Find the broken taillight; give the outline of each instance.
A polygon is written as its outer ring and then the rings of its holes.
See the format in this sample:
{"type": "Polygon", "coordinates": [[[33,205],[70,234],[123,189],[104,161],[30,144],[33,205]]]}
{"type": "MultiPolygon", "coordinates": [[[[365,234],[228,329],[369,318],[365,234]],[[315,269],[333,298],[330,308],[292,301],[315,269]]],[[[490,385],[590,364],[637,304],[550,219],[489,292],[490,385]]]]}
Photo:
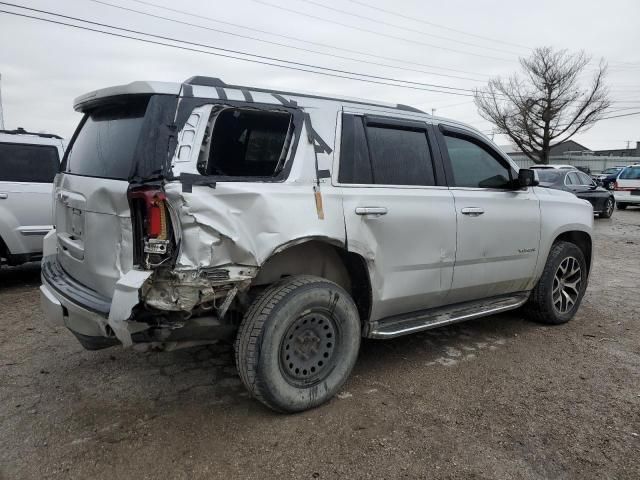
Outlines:
{"type": "Polygon", "coordinates": [[[153,186],[131,187],[128,192],[131,210],[134,238],[134,261],[137,265],[142,263],[148,268],[158,265],[164,261],[169,253],[172,239],[166,194],[160,187],[153,186]]]}

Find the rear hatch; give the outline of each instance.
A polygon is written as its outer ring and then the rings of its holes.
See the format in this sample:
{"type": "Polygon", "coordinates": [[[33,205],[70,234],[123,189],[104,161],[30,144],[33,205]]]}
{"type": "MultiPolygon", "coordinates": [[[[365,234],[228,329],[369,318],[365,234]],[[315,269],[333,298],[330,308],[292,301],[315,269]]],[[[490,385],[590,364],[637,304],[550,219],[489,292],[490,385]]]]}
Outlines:
{"type": "Polygon", "coordinates": [[[632,165],[623,169],[617,178],[615,185],[616,195],[617,198],[623,198],[626,196],[633,197],[633,201],[637,201],[640,202],[640,165],[632,165]]]}
{"type": "Polygon", "coordinates": [[[55,184],[55,217],[58,247],[58,261],[66,272],[82,284],[110,298],[119,278],[133,267],[133,236],[128,194],[130,185],[161,178],[166,175],[171,122],[175,111],[176,97],[165,95],[121,96],[104,100],[88,108],[68,148],[55,184]]]}

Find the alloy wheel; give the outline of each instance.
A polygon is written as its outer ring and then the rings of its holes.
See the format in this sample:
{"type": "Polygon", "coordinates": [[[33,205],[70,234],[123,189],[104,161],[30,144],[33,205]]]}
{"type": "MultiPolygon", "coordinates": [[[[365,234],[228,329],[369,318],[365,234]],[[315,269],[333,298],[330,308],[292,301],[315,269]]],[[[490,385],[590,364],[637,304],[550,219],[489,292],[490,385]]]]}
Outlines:
{"type": "Polygon", "coordinates": [[[579,297],[582,280],[582,272],[580,264],[576,258],[570,256],[563,259],[557,269],[553,279],[552,298],[554,308],[561,314],[566,314],[574,308],[579,297]]]}

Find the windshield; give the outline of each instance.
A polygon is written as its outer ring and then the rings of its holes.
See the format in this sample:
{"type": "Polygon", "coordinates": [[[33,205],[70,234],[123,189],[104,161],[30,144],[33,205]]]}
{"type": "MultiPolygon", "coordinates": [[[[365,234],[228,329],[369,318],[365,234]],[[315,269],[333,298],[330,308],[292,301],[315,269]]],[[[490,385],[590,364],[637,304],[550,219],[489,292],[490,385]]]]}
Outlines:
{"type": "Polygon", "coordinates": [[[96,109],[87,115],[84,119],[80,130],[70,147],[66,159],[64,171],[68,173],[87,176],[117,179],[128,179],[132,171],[134,160],[134,156],[138,142],[148,102],[148,98],[121,105],[111,105],[96,109]]]}
{"type": "Polygon", "coordinates": [[[602,171],[602,174],[612,174],[617,173],[622,169],[618,168],[609,168],[602,171]]]}
{"type": "Polygon", "coordinates": [[[537,173],[540,182],[545,183],[554,183],[558,181],[558,180],[566,173],[555,169],[539,169],[537,173]]]}

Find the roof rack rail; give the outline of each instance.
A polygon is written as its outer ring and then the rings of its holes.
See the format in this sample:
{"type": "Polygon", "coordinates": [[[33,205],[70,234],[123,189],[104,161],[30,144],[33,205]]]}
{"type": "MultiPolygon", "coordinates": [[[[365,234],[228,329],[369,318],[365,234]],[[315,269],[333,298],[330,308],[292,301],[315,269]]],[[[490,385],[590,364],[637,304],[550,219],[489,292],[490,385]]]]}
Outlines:
{"type": "Polygon", "coordinates": [[[29,132],[23,128],[19,127],[14,130],[0,130],[0,134],[26,135],[32,135],[41,137],[46,138],[53,138],[62,140],[62,137],[55,134],[39,133],[33,132],[29,132]]]}
{"type": "Polygon", "coordinates": [[[279,90],[256,87],[242,86],[241,85],[227,84],[220,79],[215,77],[199,76],[192,76],[183,82],[184,84],[211,87],[238,89],[243,89],[257,92],[287,94],[311,98],[342,101],[346,101],[350,102],[376,106],[381,106],[414,113],[426,114],[426,112],[417,108],[403,104],[396,104],[395,106],[390,104],[384,104],[373,101],[335,97],[298,92],[291,92],[284,90],[279,90]]]}

